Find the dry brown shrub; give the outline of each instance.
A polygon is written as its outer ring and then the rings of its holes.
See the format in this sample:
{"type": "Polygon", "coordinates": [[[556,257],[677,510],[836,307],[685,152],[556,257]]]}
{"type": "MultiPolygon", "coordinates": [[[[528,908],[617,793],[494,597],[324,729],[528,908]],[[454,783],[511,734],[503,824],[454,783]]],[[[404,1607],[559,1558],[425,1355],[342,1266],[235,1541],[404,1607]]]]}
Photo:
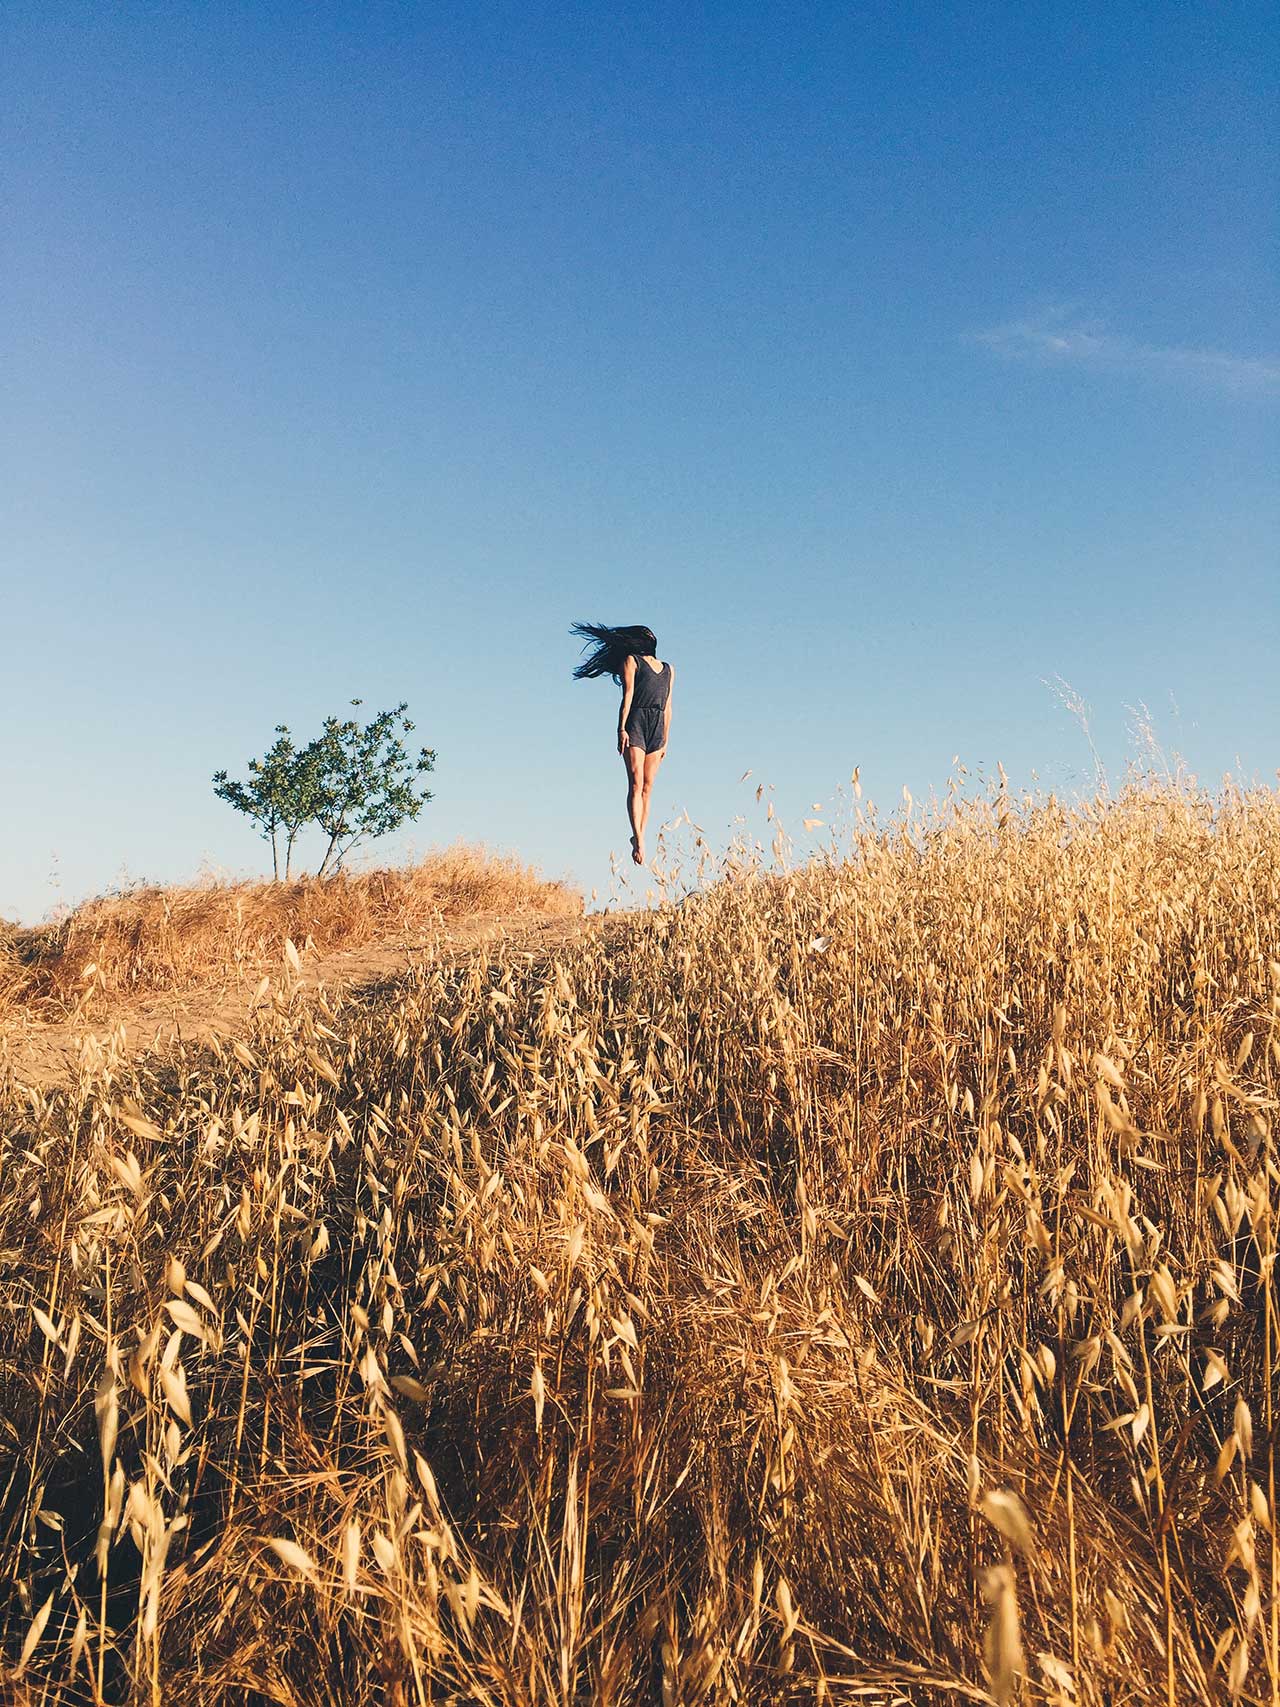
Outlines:
{"type": "Polygon", "coordinates": [[[420,967],[380,1004],[336,1005],[283,982],[234,1047],[129,1063],[108,1046],[62,1094],[0,1090],[0,1563],[14,1587],[1,1640],[41,1703],[582,1703],[1163,1704],[1273,1701],[1280,1683],[1275,1471],[1280,1074],[1280,797],[1159,787],[1079,808],[999,797],[885,828],[857,825],[848,855],[783,875],[747,866],[692,901],[532,957],[516,950],[420,967]]]}

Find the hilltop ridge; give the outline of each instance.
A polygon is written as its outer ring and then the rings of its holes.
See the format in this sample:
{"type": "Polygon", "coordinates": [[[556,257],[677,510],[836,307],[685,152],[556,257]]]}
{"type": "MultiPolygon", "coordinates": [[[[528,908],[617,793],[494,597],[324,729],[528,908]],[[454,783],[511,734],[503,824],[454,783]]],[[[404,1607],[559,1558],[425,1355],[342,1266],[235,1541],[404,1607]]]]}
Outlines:
{"type": "Polygon", "coordinates": [[[560,936],[583,917],[583,897],[567,883],[545,879],[518,861],[480,848],[456,846],[409,865],[286,883],[250,882],[147,886],[90,900],[57,923],[30,928],[0,923],[0,1051],[20,1079],[37,1085],[54,1081],[75,1067],[84,1039],[115,1036],[123,1026],[129,1049],[234,1033],[269,992],[291,945],[311,986],[358,988],[395,976],[419,961],[510,935],[529,941],[560,936]]]}

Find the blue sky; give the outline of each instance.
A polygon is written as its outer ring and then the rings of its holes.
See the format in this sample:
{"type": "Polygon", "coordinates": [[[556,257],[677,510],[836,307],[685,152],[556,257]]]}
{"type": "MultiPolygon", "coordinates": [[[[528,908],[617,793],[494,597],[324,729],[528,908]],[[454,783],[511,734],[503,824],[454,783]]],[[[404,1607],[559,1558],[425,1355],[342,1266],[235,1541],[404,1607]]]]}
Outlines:
{"type": "Polygon", "coordinates": [[[865,790],[885,804],[945,784],[953,757],[1067,790],[1088,783],[1088,748],[1043,680],[1060,675],[1088,700],[1107,764],[1125,764],[1127,704],[1146,701],[1162,739],[1208,781],[1229,770],[1272,780],[1279,755],[1277,541],[1280,537],[1280,46],[1270,5],[539,5],[69,5],[10,0],[0,17],[0,555],[5,611],[0,916],[32,918],[118,880],[261,870],[265,848],[211,792],[209,774],[261,751],[279,720],[305,735],[357,694],[371,707],[406,700],[438,758],[434,798],[408,845],[482,839],[603,890],[626,833],[611,687],[571,683],[573,619],[650,623],[679,670],[672,748],[657,789],[661,816],[686,810],[719,842],[763,779],[794,826],[860,765],[865,790]]]}

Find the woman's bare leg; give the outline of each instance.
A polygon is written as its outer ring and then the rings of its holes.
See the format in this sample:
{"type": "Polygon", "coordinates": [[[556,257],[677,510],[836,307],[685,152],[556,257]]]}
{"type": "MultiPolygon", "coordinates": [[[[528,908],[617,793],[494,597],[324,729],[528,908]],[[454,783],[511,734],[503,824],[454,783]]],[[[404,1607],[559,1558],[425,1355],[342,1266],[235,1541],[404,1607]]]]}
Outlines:
{"type": "Polygon", "coordinates": [[[627,796],[628,814],[632,829],[632,857],[635,865],[643,865],[645,856],[643,839],[644,819],[644,775],[647,756],[643,749],[628,745],[623,754],[628,774],[628,792],[627,796]]]}
{"type": "Polygon", "coordinates": [[[643,759],[640,816],[640,829],[642,837],[647,825],[650,807],[652,787],[665,752],[665,748],[644,754],[643,759]]]}

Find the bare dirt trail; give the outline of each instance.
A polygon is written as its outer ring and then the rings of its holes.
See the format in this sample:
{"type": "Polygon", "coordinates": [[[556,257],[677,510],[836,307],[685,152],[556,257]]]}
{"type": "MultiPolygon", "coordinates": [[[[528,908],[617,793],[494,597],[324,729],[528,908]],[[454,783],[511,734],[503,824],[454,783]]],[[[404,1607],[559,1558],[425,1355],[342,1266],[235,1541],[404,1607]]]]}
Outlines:
{"type": "MultiPolygon", "coordinates": [[[[234,1036],[242,1031],[264,976],[275,977],[276,967],[262,965],[252,974],[219,985],[100,1003],[91,1014],[45,1017],[23,1010],[0,1019],[0,1072],[6,1061],[19,1084],[44,1088],[73,1078],[87,1039],[107,1040],[123,1026],[126,1048],[139,1052],[162,1049],[174,1040],[195,1041],[234,1036]]],[[[433,929],[372,941],[352,950],[303,957],[302,972],[309,987],[351,991],[377,985],[422,963],[458,955],[504,939],[535,954],[601,927],[601,917],[549,916],[524,912],[512,914],[473,914],[433,929]]]]}

